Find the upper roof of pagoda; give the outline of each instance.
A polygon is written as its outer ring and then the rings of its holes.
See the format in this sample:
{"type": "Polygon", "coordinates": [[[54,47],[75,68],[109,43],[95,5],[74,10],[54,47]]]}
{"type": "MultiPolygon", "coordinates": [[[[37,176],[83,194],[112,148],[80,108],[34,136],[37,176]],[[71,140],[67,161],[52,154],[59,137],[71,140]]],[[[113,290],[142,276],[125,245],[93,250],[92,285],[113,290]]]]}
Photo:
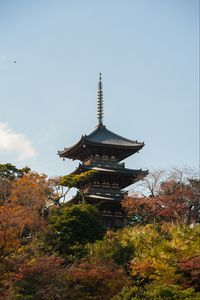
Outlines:
{"type": "Polygon", "coordinates": [[[58,151],[59,156],[73,159],[77,159],[81,160],[85,157],[89,156],[89,152],[92,155],[98,154],[98,148],[102,153],[102,149],[107,150],[112,147],[113,156],[117,150],[117,157],[121,160],[137,152],[144,146],[143,142],[134,141],[123,137],[114,133],[106,128],[106,127],[102,125],[97,127],[93,132],[88,135],[82,136],[80,140],[74,145],[61,151],[58,151]],[[87,156],[86,151],[88,154],[87,156]],[[90,148],[90,152],[89,149],[87,149],[90,148]]]}
{"type": "Polygon", "coordinates": [[[85,136],[85,140],[86,140],[93,143],[100,144],[116,146],[125,147],[134,147],[140,145],[144,146],[144,143],[139,143],[136,141],[135,141],[128,139],[116,134],[113,132],[109,130],[103,125],[104,126],[99,126],[91,133],[87,136],[85,136]]]}
{"type": "Polygon", "coordinates": [[[98,85],[98,97],[97,114],[98,124],[95,130],[88,135],[82,136],[80,140],[74,145],[61,151],[57,151],[60,157],[82,160],[84,160],[91,156],[99,155],[102,156],[114,156],[118,160],[122,160],[131,155],[137,152],[144,146],[143,142],[134,141],[123,137],[114,133],[106,128],[106,127],[103,123],[103,87],[101,79],[101,72],[98,85]]]}

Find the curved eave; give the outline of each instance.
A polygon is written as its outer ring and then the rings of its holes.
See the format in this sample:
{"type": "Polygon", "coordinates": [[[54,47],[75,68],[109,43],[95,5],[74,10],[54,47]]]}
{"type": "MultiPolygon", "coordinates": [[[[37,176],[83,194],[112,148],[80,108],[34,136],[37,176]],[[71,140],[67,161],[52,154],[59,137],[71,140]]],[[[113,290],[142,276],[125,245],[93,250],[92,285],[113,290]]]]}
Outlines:
{"type": "Polygon", "coordinates": [[[78,168],[71,174],[79,174],[85,171],[93,170],[96,171],[96,175],[95,173],[94,176],[105,175],[113,176],[117,176],[117,177],[122,179],[120,179],[121,183],[121,188],[123,189],[135,183],[140,180],[141,180],[148,175],[148,170],[136,169],[111,169],[100,167],[92,167],[80,164],[79,164],[78,168]]]}
{"type": "Polygon", "coordinates": [[[79,159],[80,159],[83,154],[88,150],[88,148],[108,149],[116,150],[120,151],[119,159],[122,160],[135,153],[142,149],[144,145],[144,143],[136,143],[132,145],[128,146],[112,144],[100,143],[89,141],[84,137],[82,137],[79,141],[79,142],[72,146],[68,148],[64,148],[64,150],[60,151],[57,152],[60,157],[74,159],[72,160],[79,159]]]}
{"type": "Polygon", "coordinates": [[[89,171],[92,170],[98,172],[108,173],[119,174],[129,174],[134,175],[140,173],[138,172],[143,172],[148,173],[148,170],[137,169],[119,168],[114,168],[100,167],[90,166],[83,164],[79,164],[79,165],[75,171],[71,174],[79,174],[85,171],[89,171]]]}
{"type": "MultiPolygon", "coordinates": [[[[101,195],[99,195],[85,194],[85,198],[87,203],[94,204],[100,206],[104,204],[106,203],[104,202],[113,202],[118,203],[120,204],[123,197],[108,197],[101,195]]],[[[78,192],[77,194],[70,199],[67,203],[72,204],[77,204],[81,202],[81,200],[78,192]]]]}
{"type": "Polygon", "coordinates": [[[77,152],[78,150],[78,152],[82,149],[84,142],[83,144],[84,137],[82,136],[80,140],[77,143],[70,147],[66,148],[63,149],[65,150],[58,151],[58,155],[61,157],[66,158],[70,158],[74,159],[73,158],[77,152]]]}

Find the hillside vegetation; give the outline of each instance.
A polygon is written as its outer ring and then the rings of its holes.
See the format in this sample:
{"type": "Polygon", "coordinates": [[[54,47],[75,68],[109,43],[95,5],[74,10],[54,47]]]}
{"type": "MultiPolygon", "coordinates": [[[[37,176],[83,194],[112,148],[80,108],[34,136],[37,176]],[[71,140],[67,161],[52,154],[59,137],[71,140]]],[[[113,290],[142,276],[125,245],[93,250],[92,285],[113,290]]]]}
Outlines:
{"type": "Polygon", "coordinates": [[[98,210],[85,202],[83,193],[79,204],[75,205],[68,204],[65,199],[70,188],[79,185],[83,180],[87,180],[91,174],[83,174],[81,178],[66,176],[62,178],[50,178],[32,171],[28,168],[19,169],[10,164],[1,164],[0,169],[0,299],[7,300],[75,300],[79,299],[108,300],[155,300],[166,299],[195,300],[200,299],[200,205],[199,179],[194,173],[176,169],[165,171],[158,170],[153,172],[135,187],[137,191],[125,197],[122,204],[127,215],[126,225],[123,229],[105,231],[101,224],[98,210]]]}

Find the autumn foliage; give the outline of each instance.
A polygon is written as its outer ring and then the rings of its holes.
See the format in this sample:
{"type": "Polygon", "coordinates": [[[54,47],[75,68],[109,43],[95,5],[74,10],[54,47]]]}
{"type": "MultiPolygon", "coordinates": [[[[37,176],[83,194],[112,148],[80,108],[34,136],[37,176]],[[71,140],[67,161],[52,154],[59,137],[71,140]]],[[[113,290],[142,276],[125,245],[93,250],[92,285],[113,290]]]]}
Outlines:
{"type": "Polygon", "coordinates": [[[13,180],[12,184],[12,188],[7,199],[3,201],[0,207],[0,260],[14,253],[22,247],[37,232],[38,228],[42,228],[44,224],[44,219],[42,215],[45,209],[48,198],[48,190],[47,183],[44,176],[33,173],[27,173],[29,174],[24,174],[24,176],[17,179],[13,180]]]}
{"type": "Polygon", "coordinates": [[[126,227],[120,230],[110,231],[105,232],[101,226],[98,211],[95,207],[85,203],[83,193],[81,204],[71,205],[66,202],[66,195],[72,186],[79,186],[93,174],[85,174],[83,178],[71,176],[49,178],[45,175],[32,172],[29,168],[19,169],[10,164],[0,165],[0,299],[7,300],[31,299],[44,300],[72,300],[83,299],[122,300],[126,299],[143,300],[173,299],[180,300],[200,300],[200,224],[199,178],[183,173],[177,172],[166,173],[162,171],[153,172],[142,182],[138,192],[130,194],[124,199],[123,206],[127,214],[126,227]]]}
{"type": "Polygon", "coordinates": [[[178,181],[169,179],[160,184],[160,188],[156,194],[151,194],[146,196],[138,194],[131,196],[126,197],[123,202],[123,206],[129,216],[132,217],[132,223],[145,224],[156,222],[168,222],[177,223],[192,224],[199,223],[200,219],[200,202],[199,181],[191,180],[184,184],[178,181]]]}

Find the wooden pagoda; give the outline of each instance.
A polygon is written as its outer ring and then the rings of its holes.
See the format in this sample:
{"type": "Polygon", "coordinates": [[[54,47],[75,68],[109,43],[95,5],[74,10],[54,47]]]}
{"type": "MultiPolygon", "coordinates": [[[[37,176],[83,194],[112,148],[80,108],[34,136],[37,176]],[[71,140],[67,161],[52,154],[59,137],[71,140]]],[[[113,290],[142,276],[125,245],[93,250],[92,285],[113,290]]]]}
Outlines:
{"type": "MultiPolygon", "coordinates": [[[[125,164],[121,161],[139,151],[144,146],[144,142],[133,141],[118,135],[107,129],[103,122],[103,91],[101,77],[101,73],[98,86],[98,105],[97,109],[98,117],[98,124],[95,130],[88,135],[84,135],[75,145],[58,152],[59,156],[62,158],[67,158],[81,161],[77,169],[72,173],[79,174],[91,170],[96,171],[87,184],[83,188],[86,201],[97,206],[101,214],[102,222],[105,228],[118,228],[123,227],[124,219],[124,213],[121,206],[121,201],[124,197],[124,193],[123,189],[132,184],[144,178],[148,173],[148,171],[129,169],[125,168],[125,164]]],[[[71,200],[74,204],[79,202],[80,197],[76,196],[71,200]]]]}

